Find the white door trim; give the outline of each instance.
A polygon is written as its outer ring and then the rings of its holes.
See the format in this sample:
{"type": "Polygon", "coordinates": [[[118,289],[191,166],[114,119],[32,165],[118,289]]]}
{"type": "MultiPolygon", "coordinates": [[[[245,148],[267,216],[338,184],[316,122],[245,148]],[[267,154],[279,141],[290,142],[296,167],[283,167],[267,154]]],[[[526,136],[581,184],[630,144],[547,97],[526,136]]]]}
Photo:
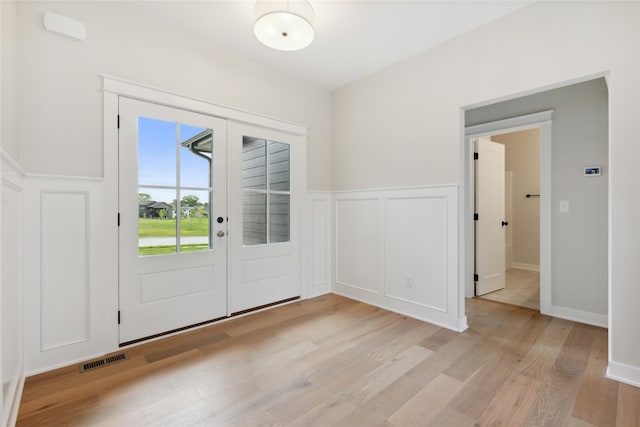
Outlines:
{"type": "Polygon", "coordinates": [[[460,294],[462,308],[464,305],[464,297],[473,298],[473,282],[474,266],[473,249],[474,245],[473,226],[474,187],[473,164],[473,145],[467,142],[472,138],[501,133],[506,133],[535,128],[540,129],[540,187],[541,191],[540,204],[540,310],[542,314],[551,314],[551,209],[551,169],[552,123],[553,109],[540,112],[467,127],[461,140],[461,163],[462,182],[460,218],[461,242],[460,249],[461,287],[465,289],[460,294]]]}
{"type": "Polygon", "coordinates": [[[237,108],[226,106],[207,100],[177,93],[136,82],[103,74],[103,93],[113,93],[119,95],[195,112],[238,121],[306,136],[308,131],[307,127],[303,125],[273,118],[265,115],[246,111],[237,108]]]}
{"type": "MultiPolygon", "coordinates": [[[[307,137],[308,133],[306,126],[285,121],[231,107],[222,106],[211,101],[184,95],[115,77],[102,75],[103,84],[104,190],[104,218],[108,220],[104,224],[104,257],[103,261],[106,287],[104,303],[105,313],[104,354],[119,350],[117,315],[119,305],[118,284],[118,228],[117,224],[118,204],[118,135],[117,121],[119,95],[195,112],[248,123],[307,137]]],[[[300,166],[300,186],[302,193],[307,189],[306,155],[306,141],[302,146],[301,157],[305,159],[300,166]]]]}

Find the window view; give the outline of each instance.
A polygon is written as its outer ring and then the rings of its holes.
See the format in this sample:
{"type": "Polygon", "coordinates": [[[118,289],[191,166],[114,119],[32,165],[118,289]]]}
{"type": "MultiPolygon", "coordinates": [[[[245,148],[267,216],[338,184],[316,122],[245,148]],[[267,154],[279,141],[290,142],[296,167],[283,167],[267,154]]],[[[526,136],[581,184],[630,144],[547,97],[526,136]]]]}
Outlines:
{"type": "Polygon", "coordinates": [[[249,245],[288,242],[290,237],[290,148],[288,144],[244,136],[243,141],[242,172],[243,192],[243,245],[249,245]]]}
{"type": "Polygon", "coordinates": [[[210,220],[212,212],[212,191],[213,131],[178,123],[140,117],[138,121],[138,215],[139,255],[144,256],[208,250],[212,247],[210,220]]]}

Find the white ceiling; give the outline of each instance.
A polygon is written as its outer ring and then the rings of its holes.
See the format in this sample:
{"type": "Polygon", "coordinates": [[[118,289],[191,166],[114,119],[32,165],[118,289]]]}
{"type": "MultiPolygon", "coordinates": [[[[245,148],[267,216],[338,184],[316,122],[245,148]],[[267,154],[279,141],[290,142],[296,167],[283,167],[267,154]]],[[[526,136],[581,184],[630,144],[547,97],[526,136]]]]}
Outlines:
{"type": "Polygon", "coordinates": [[[146,17],[224,49],[232,50],[237,54],[322,88],[331,90],[363,77],[470,30],[508,14],[534,1],[482,1],[370,0],[366,1],[330,0],[310,0],[316,12],[316,37],[313,43],[304,50],[295,52],[281,52],[270,49],[261,44],[253,34],[254,0],[218,1],[176,1],[135,3],[134,9],[146,17]]]}

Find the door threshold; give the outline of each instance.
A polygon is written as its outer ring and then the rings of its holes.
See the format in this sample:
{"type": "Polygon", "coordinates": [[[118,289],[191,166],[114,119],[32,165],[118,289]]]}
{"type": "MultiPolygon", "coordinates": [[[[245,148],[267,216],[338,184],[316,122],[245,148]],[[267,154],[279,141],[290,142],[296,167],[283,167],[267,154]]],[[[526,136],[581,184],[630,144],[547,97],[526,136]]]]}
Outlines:
{"type": "Polygon", "coordinates": [[[267,308],[277,305],[283,304],[294,301],[300,299],[300,296],[290,298],[286,299],[263,305],[260,306],[247,309],[230,314],[229,317],[233,317],[238,316],[267,308]]]}
{"type": "Polygon", "coordinates": [[[194,324],[189,325],[171,330],[140,338],[121,343],[120,342],[119,347],[123,347],[128,346],[139,343],[145,341],[150,340],[164,336],[173,334],[202,326],[220,321],[229,318],[226,316],[221,317],[194,324]]]}
{"type": "Polygon", "coordinates": [[[119,347],[124,347],[161,337],[196,328],[221,321],[253,312],[265,309],[271,307],[284,304],[298,300],[300,300],[300,296],[290,298],[267,304],[233,313],[228,316],[225,316],[197,323],[148,336],[124,342],[119,344],[119,347]]]}

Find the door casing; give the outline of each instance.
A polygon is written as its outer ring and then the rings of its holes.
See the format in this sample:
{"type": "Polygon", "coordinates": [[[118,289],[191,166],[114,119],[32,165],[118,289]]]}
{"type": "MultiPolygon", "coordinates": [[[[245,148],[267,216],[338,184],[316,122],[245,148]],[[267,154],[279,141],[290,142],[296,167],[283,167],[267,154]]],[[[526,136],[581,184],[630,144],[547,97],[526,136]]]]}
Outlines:
{"type": "Polygon", "coordinates": [[[551,316],[551,261],[551,165],[552,127],[553,109],[537,113],[466,127],[462,143],[461,157],[462,171],[462,182],[460,218],[460,275],[464,289],[460,296],[460,304],[464,313],[464,298],[472,298],[474,294],[473,286],[474,264],[473,250],[475,243],[473,234],[474,192],[473,153],[474,149],[471,139],[496,134],[506,133],[535,128],[540,129],[540,189],[541,193],[540,202],[540,312],[551,316]]]}
{"type": "MultiPolygon", "coordinates": [[[[302,195],[306,192],[307,184],[306,162],[307,154],[306,140],[308,133],[307,126],[221,105],[211,101],[148,86],[148,85],[112,76],[102,75],[103,87],[104,182],[103,191],[105,203],[104,216],[104,244],[102,248],[103,259],[100,266],[100,273],[108,285],[105,291],[102,317],[104,321],[99,328],[101,332],[97,339],[104,343],[102,352],[93,356],[97,356],[119,350],[118,323],[118,228],[117,224],[118,206],[118,97],[123,96],[222,118],[255,125],[290,133],[301,137],[300,156],[304,160],[300,166],[299,182],[302,195]]],[[[305,286],[303,282],[302,298],[311,293],[305,286]]],[[[301,256],[301,268],[305,268],[304,256],[301,256]]],[[[304,228],[304,219],[300,227],[304,228]]],[[[303,271],[302,277],[306,277],[303,271]]]]}

